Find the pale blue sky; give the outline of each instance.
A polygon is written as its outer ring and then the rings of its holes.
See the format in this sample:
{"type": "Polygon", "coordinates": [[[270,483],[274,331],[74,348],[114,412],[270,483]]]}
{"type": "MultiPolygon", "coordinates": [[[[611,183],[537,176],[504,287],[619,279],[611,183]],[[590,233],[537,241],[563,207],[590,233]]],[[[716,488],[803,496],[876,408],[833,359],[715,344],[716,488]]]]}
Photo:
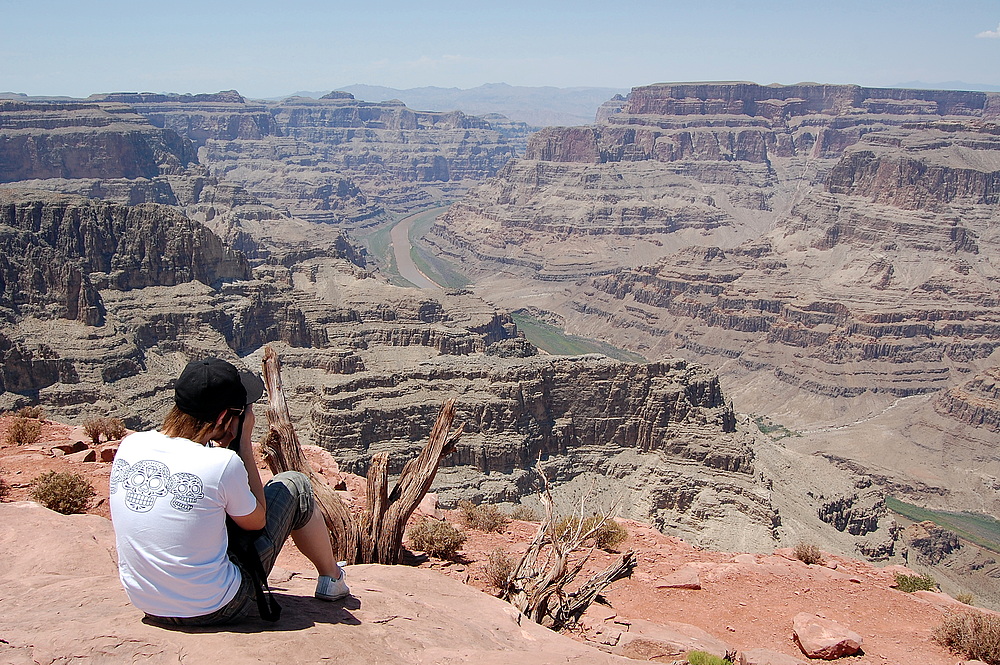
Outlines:
{"type": "Polygon", "coordinates": [[[31,94],[80,96],[110,91],[201,92],[235,89],[250,97],[274,97],[300,90],[323,90],[358,83],[404,88],[430,85],[467,88],[485,84],[629,87],[664,81],[749,80],[764,84],[808,81],[884,86],[910,81],[933,83],[952,81],[1000,86],[1000,0],[843,0],[813,1],[613,0],[567,2],[507,0],[368,1],[252,0],[180,0],[152,3],[135,0],[0,0],[0,90],[31,94]]]}

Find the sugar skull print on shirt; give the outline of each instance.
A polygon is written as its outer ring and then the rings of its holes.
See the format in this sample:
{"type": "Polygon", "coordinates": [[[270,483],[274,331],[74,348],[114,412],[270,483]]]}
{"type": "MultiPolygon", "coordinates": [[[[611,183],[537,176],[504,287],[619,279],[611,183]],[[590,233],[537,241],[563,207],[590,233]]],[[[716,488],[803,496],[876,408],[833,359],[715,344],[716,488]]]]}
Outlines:
{"type": "Polygon", "coordinates": [[[194,474],[183,472],[172,474],[166,464],[153,460],[142,460],[132,465],[120,458],[116,458],[113,465],[110,481],[110,492],[115,493],[120,490],[125,491],[125,505],[130,509],[137,512],[148,512],[160,498],[170,495],[170,507],[183,512],[189,512],[198,500],[204,497],[202,479],[194,474]]]}

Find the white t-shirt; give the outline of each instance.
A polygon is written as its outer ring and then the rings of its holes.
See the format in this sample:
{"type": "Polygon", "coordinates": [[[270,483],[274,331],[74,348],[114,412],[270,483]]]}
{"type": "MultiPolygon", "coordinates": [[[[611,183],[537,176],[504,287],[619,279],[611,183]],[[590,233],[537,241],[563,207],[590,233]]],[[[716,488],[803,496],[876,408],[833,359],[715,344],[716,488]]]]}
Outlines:
{"type": "Polygon", "coordinates": [[[194,617],[217,611],[234,597],[240,585],[240,572],[227,557],[226,515],[245,516],[256,510],[257,502],[249,487],[246,470],[239,456],[233,450],[204,446],[184,438],[171,438],[157,431],[134,433],[123,440],[116,455],[110,480],[110,508],[116,536],[120,579],[132,603],[147,614],[168,617],[194,617]]]}

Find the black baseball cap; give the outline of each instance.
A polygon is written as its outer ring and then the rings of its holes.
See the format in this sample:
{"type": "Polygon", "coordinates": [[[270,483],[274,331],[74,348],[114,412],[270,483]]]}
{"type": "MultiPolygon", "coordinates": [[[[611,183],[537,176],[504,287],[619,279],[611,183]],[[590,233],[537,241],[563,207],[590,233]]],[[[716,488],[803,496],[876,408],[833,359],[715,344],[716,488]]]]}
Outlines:
{"type": "Polygon", "coordinates": [[[190,362],[175,382],[175,403],[182,412],[204,421],[212,421],[226,408],[242,408],[257,401],[264,393],[264,383],[260,378],[251,372],[239,370],[229,362],[216,358],[210,358],[190,362]]]}

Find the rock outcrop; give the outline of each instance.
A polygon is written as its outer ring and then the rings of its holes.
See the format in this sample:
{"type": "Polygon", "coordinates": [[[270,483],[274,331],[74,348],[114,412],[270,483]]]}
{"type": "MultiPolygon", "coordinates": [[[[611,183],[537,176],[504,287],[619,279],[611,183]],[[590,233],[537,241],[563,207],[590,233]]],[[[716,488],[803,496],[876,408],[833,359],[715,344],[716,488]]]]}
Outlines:
{"type": "Polygon", "coordinates": [[[245,257],[225,246],[214,233],[171,209],[154,205],[127,206],[78,198],[8,192],[0,195],[0,241],[3,253],[0,298],[7,323],[21,317],[69,319],[96,326],[104,323],[105,307],[99,294],[102,289],[129,290],[155,286],[171,286],[195,280],[214,287],[226,281],[249,279],[250,269],[245,257]]]}
{"type": "Polygon", "coordinates": [[[951,388],[939,395],[934,405],[935,410],[949,417],[954,418],[975,427],[980,427],[995,432],[1000,432],[1000,367],[990,367],[962,384],[951,388]]]}
{"type": "Polygon", "coordinates": [[[939,563],[947,557],[962,547],[961,542],[958,535],[933,523],[934,522],[924,522],[914,524],[907,528],[904,535],[905,541],[915,554],[915,558],[918,563],[934,565],[939,563]]]}
{"type": "Polygon", "coordinates": [[[123,104],[66,103],[0,100],[0,183],[27,180],[58,178],[140,178],[151,179],[164,175],[181,173],[197,159],[191,144],[173,131],[156,128],[123,104]]]}
{"type": "Polygon", "coordinates": [[[71,658],[95,663],[138,659],[151,664],[212,661],[306,663],[411,662],[418,663],[473,662],[500,665],[515,657],[523,663],[624,663],[628,662],[526,621],[508,604],[433,572],[401,566],[353,566],[350,571],[352,598],[331,604],[313,599],[314,578],[277,569],[270,582],[284,611],[277,626],[255,618],[239,626],[189,631],[169,630],[144,623],[142,613],[130,605],[118,581],[114,537],[109,520],[92,515],[63,516],[31,503],[0,504],[3,520],[18,529],[7,529],[0,539],[0,551],[5,561],[0,609],[5,617],[0,656],[4,663],[53,665],[71,658]]]}
{"type": "Polygon", "coordinates": [[[832,660],[856,654],[861,650],[863,643],[863,638],[857,633],[835,622],[816,615],[805,613],[798,613],[793,620],[793,629],[796,640],[807,657],[817,659],[832,660]]]}

